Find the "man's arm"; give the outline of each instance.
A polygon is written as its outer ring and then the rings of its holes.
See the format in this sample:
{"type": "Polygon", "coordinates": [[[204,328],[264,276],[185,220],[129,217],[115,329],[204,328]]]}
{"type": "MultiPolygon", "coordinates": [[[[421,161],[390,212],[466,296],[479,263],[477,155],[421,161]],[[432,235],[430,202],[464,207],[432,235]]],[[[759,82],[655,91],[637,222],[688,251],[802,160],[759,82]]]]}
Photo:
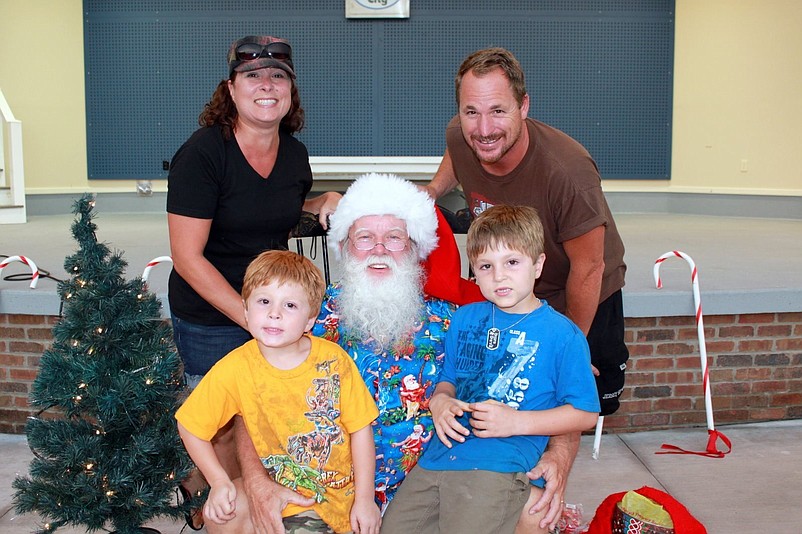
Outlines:
{"type": "Polygon", "coordinates": [[[422,189],[427,192],[432,199],[436,200],[454,189],[458,184],[448,150],[446,149],[438,169],[431,181],[422,189]]]}
{"type": "Polygon", "coordinates": [[[259,458],[255,448],[241,417],[235,416],[233,429],[236,450],[242,476],[244,490],[247,497],[253,525],[258,533],[277,534],[284,534],[285,530],[282,522],[281,513],[289,502],[303,506],[312,506],[315,501],[311,498],[307,498],[273,481],[268,475],[259,458]]]}
{"type": "MultiPolygon", "coordinates": [[[[563,246],[571,264],[566,286],[566,314],[580,329],[586,336],[589,331],[599,304],[602,277],[604,270],[604,240],[605,226],[600,226],[578,237],[564,242],[563,246]]],[[[581,432],[573,432],[567,434],[551,436],[547,446],[538,463],[527,475],[530,479],[535,480],[542,477],[546,483],[543,493],[538,501],[528,511],[532,514],[548,508],[547,513],[540,524],[541,528],[555,528],[563,509],[565,490],[570,471],[579,449],[581,432]]],[[[594,367],[594,375],[599,373],[594,367]]]]}
{"type": "Polygon", "coordinates": [[[599,302],[602,277],[604,270],[604,246],[605,226],[599,226],[576,238],[564,242],[563,246],[570,263],[570,268],[566,284],[566,307],[565,314],[587,335],[596,313],[599,302]]]}

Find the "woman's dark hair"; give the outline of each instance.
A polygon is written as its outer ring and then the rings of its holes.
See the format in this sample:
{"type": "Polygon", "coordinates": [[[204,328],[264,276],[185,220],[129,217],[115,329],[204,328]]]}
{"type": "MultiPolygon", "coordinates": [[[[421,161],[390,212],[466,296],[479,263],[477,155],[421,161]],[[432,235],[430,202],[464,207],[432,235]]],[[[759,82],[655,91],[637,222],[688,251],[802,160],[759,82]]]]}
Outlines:
{"type": "MultiPolygon", "coordinates": [[[[215,90],[209,102],[205,104],[204,108],[199,117],[198,121],[201,126],[221,125],[225,140],[232,139],[238,116],[238,111],[230,94],[228,86],[229,80],[222,80],[215,90]]],[[[280,129],[291,134],[301,131],[304,125],[305,113],[301,106],[299,90],[293,80],[291,88],[291,107],[289,111],[281,121],[280,129]]],[[[235,83],[236,77],[239,73],[233,72],[230,82],[235,83]]]]}

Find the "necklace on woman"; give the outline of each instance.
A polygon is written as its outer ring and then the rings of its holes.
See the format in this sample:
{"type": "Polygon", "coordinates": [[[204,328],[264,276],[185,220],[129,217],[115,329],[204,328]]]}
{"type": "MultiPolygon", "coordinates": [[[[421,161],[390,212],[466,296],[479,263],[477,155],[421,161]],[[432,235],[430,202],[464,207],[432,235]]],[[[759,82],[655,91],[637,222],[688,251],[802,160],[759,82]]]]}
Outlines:
{"type": "MultiPolygon", "coordinates": [[[[486,348],[490,350],[494,350],[498,348],[500,340],[500,329],[495,327],[495,311],[496,307],[495,303],[492,307],[491,316],[491,326],[487,331],[486,348]]],[[[539,306],[536,307],[518,320],[504,329],[505,330],[510,330],[530,316],[539,306]]]]}

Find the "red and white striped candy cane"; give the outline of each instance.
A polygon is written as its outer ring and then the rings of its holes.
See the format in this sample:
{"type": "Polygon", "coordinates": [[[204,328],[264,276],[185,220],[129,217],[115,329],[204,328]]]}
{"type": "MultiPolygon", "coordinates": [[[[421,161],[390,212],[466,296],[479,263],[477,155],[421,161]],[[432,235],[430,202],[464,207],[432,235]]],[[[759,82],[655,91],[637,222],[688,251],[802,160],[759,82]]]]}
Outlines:
{"type": "Polygon", "coordinates": [[[721,457],[731,451],[731,443],[727,437],[715,430],[714,423],[708,364],[705,339],[703,318],[697,267],[690,256],[678,250],[673,250],[662,255],[655,261],[653,273],[657,289],[662,289],[662,283],[659,274],[660,265],[668,258],[675,256],[684,259],[688,264],[691,270],[691,279],[700,352],[700,356],[705,402],[707,423],[709,438],[705,454],[682,450],[677,447],[663,444],[663,447],[672,451],[661,451],[661,453],[691,453],[714,457],[721,457]],[[726,452],[719,452],[716,447],[716,441],[720,437],[729,448],[726,452]]]}
{"type": "Polygon", "coordinates": [[[172,265],[172,258],[169,256],[161,256],[153,259],[147,264],[144,270],[142,275],[143,281],[147,282],[149,276],[152,269],[157,265],[163,262],[170,262],[172,265]]]}
{"type": "Polygon", "coordinates": [[[24,256],[11,256],[1,262],[0,263],[0,273],[2,273],[2,270],[9,264],[13,262],[20,262],[30,267],[32,274],[32,278],[30,286],[31,290],[32,289],[36,288],[38,281],[40,273],[35,263],[31,259],[24,256]]]}

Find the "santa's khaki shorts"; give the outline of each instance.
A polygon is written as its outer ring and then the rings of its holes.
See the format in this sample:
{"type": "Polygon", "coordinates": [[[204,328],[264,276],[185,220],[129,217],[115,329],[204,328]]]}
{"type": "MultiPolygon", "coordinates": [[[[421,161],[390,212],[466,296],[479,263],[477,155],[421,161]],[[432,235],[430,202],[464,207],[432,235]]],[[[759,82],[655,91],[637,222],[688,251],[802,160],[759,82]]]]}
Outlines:
{"type": "Polygon", "coordinates": [[[421,534],[455,532],[492,533],[496,534],[513,533],[517,522],[530,493],[530,482],[524,473],[501,473],[477,470],[465,471],[432,471],[416,466],[405,479],[397,491],[384,516],[381,528],[382,534],[421,534]]]}

